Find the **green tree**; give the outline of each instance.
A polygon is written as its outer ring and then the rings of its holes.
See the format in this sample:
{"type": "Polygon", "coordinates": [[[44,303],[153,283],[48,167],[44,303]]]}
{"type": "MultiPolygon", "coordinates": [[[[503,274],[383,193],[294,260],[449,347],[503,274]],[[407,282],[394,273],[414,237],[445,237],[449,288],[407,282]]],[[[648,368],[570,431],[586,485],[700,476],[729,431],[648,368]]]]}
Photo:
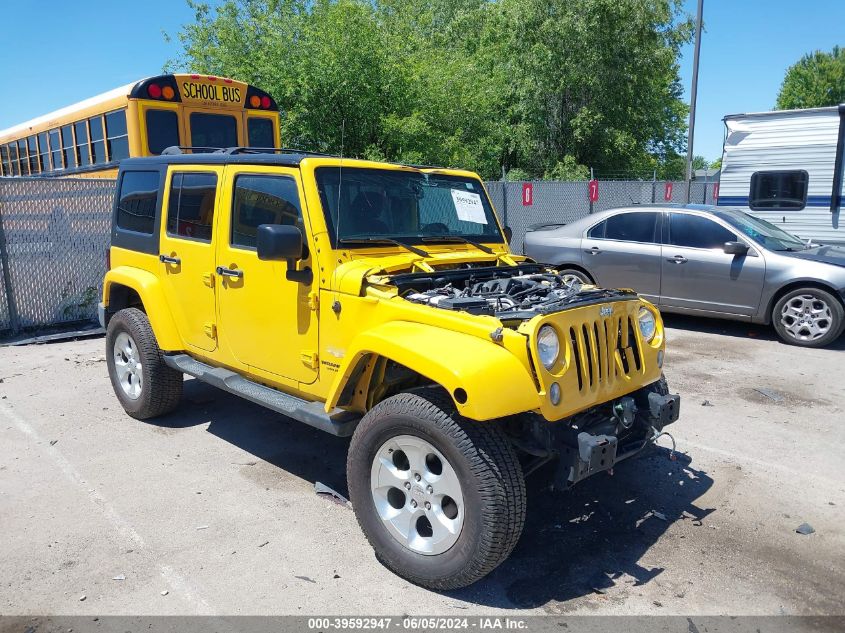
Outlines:
{"type": "Polygon", "coordinates": [[[281,106],[283,144],[365,157],[415,163],[470,167],[490,179],[517,168],[528,177],[582,177],[590,166],[600,171],[641,171],[672,169],[684,148],[687,111],[678,76],[679,47],[690,37],[690,25],[677,0],[228,0],[213,10],[205,4],[190,0],[196,18],[178,33],[183,53],[166,68],[237,77],[268,90],[281,106]]]}
{"type": "Polygon", "coordinates": [[[692,162],[692,169],[695,170],[708,169],[709,165],[708,161],[702,156],[698,155],[694,155],[692,162]]]}
{"type": "Polygon", "coordinates": [[[845,102],[845,50],[836,45],[831,52],[816,51],[805,55],[795,64],[788,69],[778,95],[776,105],[776,109],[796,109],[831,106],[845,102]]]}

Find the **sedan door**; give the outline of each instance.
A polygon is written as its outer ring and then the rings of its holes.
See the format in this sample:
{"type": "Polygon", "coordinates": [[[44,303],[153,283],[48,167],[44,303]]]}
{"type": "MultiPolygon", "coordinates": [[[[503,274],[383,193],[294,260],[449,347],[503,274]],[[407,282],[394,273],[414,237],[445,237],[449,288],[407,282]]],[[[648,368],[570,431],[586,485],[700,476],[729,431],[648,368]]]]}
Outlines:
{"type": "Polygon", "coordinates": [[[673,211],[668,214],[662,250],[662,284],[660,305],[673,311],[692,312],[708,312],[726,315],[750,317],[756,313],[760,302],[765,274],[765,261],[760,252],[751,244],[746,254],[729,254],[724,252],[724,243],[740,241],[749,244],[725,225],[705,215],[682,211],[673,211]]]}
{"type": "Polygon", "coordinates": [[[612,215],[589,229],[582,241],[582,262],[599,286],[607,288],[631,288],[649,300],[656,302],[660,294],[661,278],[661,248],[659,240],[662,213],[649,210],[629,210],[612,215]]]}

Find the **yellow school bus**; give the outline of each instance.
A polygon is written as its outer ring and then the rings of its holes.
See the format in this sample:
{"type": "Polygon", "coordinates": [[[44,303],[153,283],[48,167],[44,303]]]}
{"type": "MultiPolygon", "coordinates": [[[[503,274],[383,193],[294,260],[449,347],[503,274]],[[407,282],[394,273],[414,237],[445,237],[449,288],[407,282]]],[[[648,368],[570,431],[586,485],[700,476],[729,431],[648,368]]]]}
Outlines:
{"type": "Polygon", "coordinates": [[[234,147],[280,147],[278,106],[270,95],[254,86],[229,78],[195,74],[169,74],[140,80],[4,130],[0,132],[0,176],[43,176],[116,177],[119,160],[130,157],[158,155],[168,146],[188,146],[207,148],[234,147]]]}

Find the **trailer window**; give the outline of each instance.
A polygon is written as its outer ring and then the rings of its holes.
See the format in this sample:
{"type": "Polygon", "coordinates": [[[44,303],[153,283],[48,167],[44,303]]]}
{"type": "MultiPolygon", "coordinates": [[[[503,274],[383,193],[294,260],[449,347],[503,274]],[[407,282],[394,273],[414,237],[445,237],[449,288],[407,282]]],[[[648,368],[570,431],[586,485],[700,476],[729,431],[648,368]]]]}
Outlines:
{"type": "Polygon", "coordinates": [[[808,172],[801,170],[794,171],[778,171],[756,172],[751,177],[749,200],[749,207],[753,210],[801,210],[806,206],[808,182],[808,172]]]}

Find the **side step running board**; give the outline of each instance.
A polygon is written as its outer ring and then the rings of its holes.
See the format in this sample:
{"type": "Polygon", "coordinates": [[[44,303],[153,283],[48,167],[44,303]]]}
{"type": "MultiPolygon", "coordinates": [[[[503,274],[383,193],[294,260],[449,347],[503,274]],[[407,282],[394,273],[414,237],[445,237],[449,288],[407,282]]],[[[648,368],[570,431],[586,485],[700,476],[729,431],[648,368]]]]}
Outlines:
{"type": "Polygon", "coordinates": [[[351,436],[360,418],[357,414],[337,408],[327,414],[321,402],[310,402],[249,380],[232,371],[205,364],[185,354],[163,355],[164,362],[169,366],[209,384],[336,436],[351,436]]]}

